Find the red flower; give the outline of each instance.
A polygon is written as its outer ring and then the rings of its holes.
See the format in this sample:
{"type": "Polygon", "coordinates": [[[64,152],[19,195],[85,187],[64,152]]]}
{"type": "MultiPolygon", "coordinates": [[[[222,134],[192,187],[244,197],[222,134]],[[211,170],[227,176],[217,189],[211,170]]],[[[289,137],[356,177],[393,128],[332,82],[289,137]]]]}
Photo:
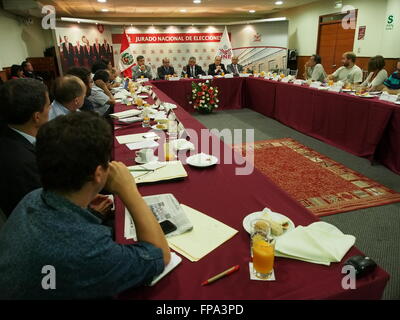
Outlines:
{"type": "Polygon", "coordinates": [[[203,85],[202,88],[203,91],[205,91],[209,88],[205,85],[203,85]]]}
{"type": "Polygon", "coordinates": [[[210,100],[210,104],[214,104],[216,102],[214,100],[210,100]]]}
{"type": "Polygon", "coordinates": [[[203,92],[198,92],[197,94],[199,97],[203,95],[203,92]]]}
{"type": "Polygon", "coordinates": [[[212,88],[211,90],[210,88],[208,91],[209,94],[212,94],[213,92],[212,88]]]}

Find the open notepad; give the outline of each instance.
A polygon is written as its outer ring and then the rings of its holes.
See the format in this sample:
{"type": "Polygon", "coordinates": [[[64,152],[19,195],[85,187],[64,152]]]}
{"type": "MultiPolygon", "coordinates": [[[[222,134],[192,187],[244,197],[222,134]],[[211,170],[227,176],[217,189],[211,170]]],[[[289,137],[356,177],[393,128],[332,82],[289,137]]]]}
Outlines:
{"type": "Polygon", "coordinates": [[[181,205],[187,216],[193,225],[193,230],[180,235],[167,238],[170,248],[189,259],[192,262],[198,261],[202,258],[233,237],[238,231],[217,220],[187,206],[181,205]]]}
{"type": "Polygon", "coordinates": [[[181,263],[182,259],[178,255],[173,252],[171,252],[171,259],[169,263],[161,274],[154,278],[150,285],[151,286],[155,285],[155,284],[170,272],[181,263]]]}
{"type": "Polygon", "coordinates": [[[133,134],[118,136],[116,136],[116,138],[119,144],[127,144],[151,140],[158,140],[159,138],[160,137],[156,134],[152,132],[150,133],[145,133],[133,134]]]}
{"type": "Polygon", "coordinates": [[[142,183],[147,183],[154,182],[163,181],[182,178],[189,176],[188,175],[181,162],[182,161],[169,161],[167,162],[162,162],[158,168],[153,171],[133,171],[133,170],[142,168],[144,167],[139,165],[137,166],[132,166],[127,168],[131,170],[131,173],[134,177],[137,184],[142,183]]]}

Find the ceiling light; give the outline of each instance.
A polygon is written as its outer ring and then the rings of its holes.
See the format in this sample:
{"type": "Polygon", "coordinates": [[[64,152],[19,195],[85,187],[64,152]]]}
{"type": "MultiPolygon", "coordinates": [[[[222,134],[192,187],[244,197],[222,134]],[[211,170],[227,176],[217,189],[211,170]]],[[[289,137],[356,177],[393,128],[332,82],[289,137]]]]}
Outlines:
{"type": "Polygon", "coordinates": [[[181,9],[180,12],[182,13],[186,13],[188,11],[185,9],[181,9]]]}
{"type": "Polygon", "coordinates": [[[101,3],[105,3],[108,1],[106,0],[97,0],[97,2],[101,3]]]}
{"type": "Polygon", "coordinates": [[[201,4],[202,1],[200,0],[193,0],[193,3],[197,4],[201,4]]]}
{"type": "Polygon", "coordinates": [[[253,10],[249,10],[249,13],[255,13],[257,11],[253,10]]]}
{"type": "Polygon", "coordinates": [[[108,12],[110,10],[108,9],[104,8],[100,10],[103,12],[108,12]]]}
{"type": "Polygon", "coordinates": [[[283,3],[283,1],[277,1],[276,0],[275,5],[282,5],[283,3]]]}

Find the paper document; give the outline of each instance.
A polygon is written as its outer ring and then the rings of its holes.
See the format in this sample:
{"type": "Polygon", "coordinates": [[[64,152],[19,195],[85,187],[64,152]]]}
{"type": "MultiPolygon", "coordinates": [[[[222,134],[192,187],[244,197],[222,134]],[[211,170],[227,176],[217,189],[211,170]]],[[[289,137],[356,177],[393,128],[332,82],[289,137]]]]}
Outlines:
{"type": "Polygon", "coordinates": [[[171,259],[169,263],[165,268],[163,272],[158,276],[154,278],[150,285],[151,286],[155,285],[155,284],[170,272],[181,263],[182,260],[183,259],[176,254],[177,253],[171,252],[171,259]]]}
{"type": "Polygon", "coordinates": [[[131,109],[133,110],[129,110],[116,113],[110,114],[110,117],[118,119],[121,119],[136,116],[141,114],[142,112],[141,110],[131,109]]]}
{"type": "Polygon", "coordinates": [[[148,133],[141,133],[137,134],[132,134],[120,136],[116,136],[116,138],[119,144],[126,144],[144,141],[147,140],[156,140],[160,137],[158,135],[148,138],[148,135],[146,135],[148,133]]]}
{"type": "MultiPolygon", "coordinates": [[[[163,194],[159,195],[149,196],[143,198],[149,207],[159,223],[168,220],[176,226],[176,230],[166,235],[166,237],[170,237],[175,235],[179,235],[189,231],[193,229],[193,225],[189,219],[179,203],[176,199],[172,194],[163,194]]],[[[125,231],[124,235],[126,239],[133,239],[137,242],[136,228],[133,220],[128,210],[125,208],[125,231]]]]}
{"type": "MultiPolygon", "coordinates": [[[[145,183],[161,181],[182,178],[187,177],[188,175],[181,162],[182,161],[167,161],[165,166],[155,170],[146,172],[132,171],[131,173],[134,177],[137,184],[141,183],[145,183]]],[[[130,169],[140,168],[142,166],[132,166],[127,168],[130,169]]]]}
{"type": "Polygon", "coordinates": [[[181,205],[187,216],[193,225],[193,230],[183,234],[167,238],[170,248],[184,256],[193,262],[199,260],[233,237],[238,231],[213,218],[206,215],[185,205],[181,205]]]}
{"type": "Polygon", "coordinates": [[[146,140],[145,140],[138,142],[127,144],[125,145],[131,150],[135,150],[147,148],[153,148],[158,147],[159,144],[153,140],[149,139],[148,139],[146,140]]]}

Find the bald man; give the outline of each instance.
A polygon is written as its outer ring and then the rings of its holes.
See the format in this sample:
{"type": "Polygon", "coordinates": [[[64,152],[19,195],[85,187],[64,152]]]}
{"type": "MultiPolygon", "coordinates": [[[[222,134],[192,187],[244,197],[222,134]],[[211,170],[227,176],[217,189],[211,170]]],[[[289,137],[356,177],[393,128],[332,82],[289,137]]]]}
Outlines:
{"type": "Polygon", "coordinates": [[[218,57],[215,57],[214,63],[209,65],[208,75],[216,76],[217,75],[221,75],[222,73],[226,74],[227,73],[227,69],[226,71],[224,64],[221,63],[222,59],[220,56],[216,56],[218,57]]]}
{"type": "Polygon", "coordinates": [[[164,64],[157,69],[158,78],[161,80],[165,80],[167,75],[169,75],[173,76],[175,73],[174,68],[170,65],[170,61],[169,58],[165,58],[162,60],[162,64],[164,64]]]}
{"type": "Polygon", "coordinates": [[[55,83],[54,94],[55,99],[52,104],[52,107],[49,113],[49,121],[61,115],[65,115],[79,110],[83,105],[86,95],[86,91],[87,89],[85,83],[79,78],[72,75],[68,75],[63,77],[58,78],[55,83]]]}
{"type": "Polygon", "coordinates": [[[227,64],[227,69],[228,73],[231,73],[235,75],[238,75],[243,72],[243,66],[239,64],[238,63],[238,57],[234,56],[232,58],[232,63],[228,65],[227,64]]]}

